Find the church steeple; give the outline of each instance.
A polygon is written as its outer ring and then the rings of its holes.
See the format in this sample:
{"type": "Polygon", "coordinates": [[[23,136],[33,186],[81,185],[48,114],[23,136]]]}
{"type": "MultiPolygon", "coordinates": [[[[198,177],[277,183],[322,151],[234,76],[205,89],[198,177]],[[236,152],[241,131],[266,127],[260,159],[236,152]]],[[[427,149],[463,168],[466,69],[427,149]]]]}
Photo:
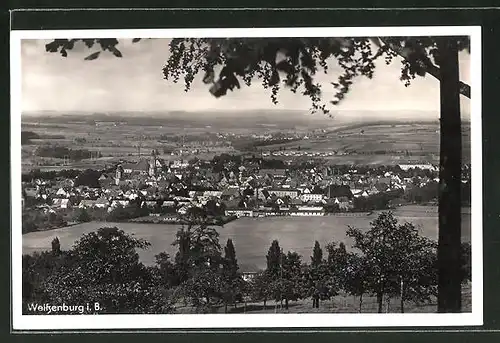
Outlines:
{"type": "Polygon", "coordinates": [[[149,165],[149,175],[151,176],[155,176],[156,174],[156,168],[157,160],[156,151],[153,149],[151,153],[151,155],[149,165]]]}
{"type": "Polygon", "coordinates": [[[118,165],[116,169],[115,180],[115,184],[118,185],[122,178],[123,174],[124,171],[122,165],[121,167],[121,163],[120,165],[118,165]]]}

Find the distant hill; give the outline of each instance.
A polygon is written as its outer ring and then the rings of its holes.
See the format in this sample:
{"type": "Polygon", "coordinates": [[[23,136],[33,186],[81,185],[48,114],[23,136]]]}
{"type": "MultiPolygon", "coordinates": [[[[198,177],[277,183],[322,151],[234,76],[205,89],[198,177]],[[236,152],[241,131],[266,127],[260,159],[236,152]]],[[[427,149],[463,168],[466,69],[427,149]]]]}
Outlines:
{"type": "Polygon", "coordinates": [[[169,121],[173,120],[192,121],[207,123],[225,120],[237,120],[241,123],[259,122],[264,123],[279,123],[288,122],[291,124],[305,124],[310,123],[319,124],[323,123],[327,125],[336,122],[358,122],[384,120],[406,121],[437,120],[438,115],[432,112],[408,110],[409,111],[389,111],[385,112],[377,111],[353,111],[345,110],[333,112],[329,115],[325,115],[321,113],[311,114],[307,111],[299,110],[264,110],[219,111],[200,111],[196,112],[180,111],[148,112],[140,112],[136,111],[124,112],[111,112],[95,113],[75,112],[69,113],[63,112],[47,111],[23,113],[23,120],[35,120],[39,119],[61,121],[61,119],[86,121],[90,120],[101,121],[125,121],[130,122],[137,118],[147,124],[144,120],[150,120],[156,124],[160,121],[169,121]]]}

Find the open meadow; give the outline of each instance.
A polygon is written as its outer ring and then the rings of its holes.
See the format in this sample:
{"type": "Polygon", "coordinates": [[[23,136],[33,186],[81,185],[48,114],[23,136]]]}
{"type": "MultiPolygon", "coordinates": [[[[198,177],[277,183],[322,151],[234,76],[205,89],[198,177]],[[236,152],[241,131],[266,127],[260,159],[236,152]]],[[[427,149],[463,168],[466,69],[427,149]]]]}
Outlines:
{"type": "MultiPolygon", "coordinates": [[[[360,297],[346,294],[342,293],[327,300],[321,301],[320,308],[312,308],[312,298],[300,299],[289,304],[289,308],[287,311],[279,302],[269,301],[265,304],[262,302],[250,302],[242,304],[238,304],[228,309],[228,313],[245,313],[252,314],[275,313],[377,313],[378,306],[376,297],[368,295],[362,297],[360,307],[360,297]]],[[[436,312],[437,306],[437,298],[432,296],[430,301],[419,304],[405,300],[404,307],[404,313],[432,313],[436,312]]],[[[462,312],[472,312],[471,282],[462,286],[462,312]]],[[[396,295],[395,297],[384,300],[383,313],[401,313],[400,298],[396,295]]],[[[191,306],[184,306],[180,303],[176,307],[176,313],[196,313],[196,309],[191,306]]],[[[224,307],[220,306],[214,309],[216,313],[224,313],[224,307]]]]}

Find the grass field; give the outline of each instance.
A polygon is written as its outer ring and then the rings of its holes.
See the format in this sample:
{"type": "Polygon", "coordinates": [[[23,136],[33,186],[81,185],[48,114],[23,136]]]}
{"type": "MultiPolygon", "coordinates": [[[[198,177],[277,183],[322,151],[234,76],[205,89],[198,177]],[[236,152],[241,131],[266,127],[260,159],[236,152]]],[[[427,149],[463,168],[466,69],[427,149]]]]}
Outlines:
{"type": "MultiPolygon", "coordinates": [[[[252,314],[275,313],[378,313],[378,307],[377,300],[375,296],[364,295],[360,306],[360,296],[353,296],[342,293],[328,300],[321,301],[319,308],[312,308],[312,299],[308,298],[290,302],[288,310],[281,306],[280,302],[267,301],[265,307],[263,302],[254,302],[240,303],[235,306],[228,306],[228,313],[245,313],[252,314]]],[[[433,296],[430,301],[418,304],[410,301],[404,301],[404,313],[433,313],[437,312],[437,299],[433,296]]],[[[462,286],[462,312],[472,312],[472,301],[471,282],[462,286]]],[[[401,313],[400,297],[396,297],[388,299],[384,299],[383,310],[384,313],[401,313]]],[[[196,313],[196,309],[192,307],[179,304],[176,307],[176,313],[196,313]]],[[[224,313],[224,306],[219,306],[212,309],[217,313],[224,313]]]]}

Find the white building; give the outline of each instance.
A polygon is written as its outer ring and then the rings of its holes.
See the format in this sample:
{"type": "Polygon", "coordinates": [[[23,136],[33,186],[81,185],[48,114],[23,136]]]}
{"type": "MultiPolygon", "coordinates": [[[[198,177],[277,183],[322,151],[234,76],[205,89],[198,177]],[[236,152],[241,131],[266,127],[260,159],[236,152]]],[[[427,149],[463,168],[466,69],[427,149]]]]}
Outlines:
{"type": "Polygon", "coordinates": [[[211,191],[204,191],[203,196],[206,197],[215,197],[220,198],[222,194],[222,191],[217,190],[213,190],[211,191]]]}
{"type": "Polygon", "coordinates": [[[418,169],[416,168],[423,170],[437,171],[436,167],[430,164],[400,164],[399,166],[403,171],[407,171],[413,169],[418,169]]]}
{"type": "Polygon", "coordinates": [[[317,193],[311,193],[307,194],[302,194],[300,197],[301,200],[305,202],[313,201],[315,202],[319,202],[323,200],[324,196],[323,194],[317,193]]]}
{"type": "Polygon", "coordinates": [[[243,217],[253,217],[254,215],[254,211],[250,209],[228,209],[230,210],[226,210],[225,213],[226,216],[230,216],[234,215],[238,217],[238,218],[243,217]]]}
{"type": "Polygon", "coordinates": [[[291,217],[292,216],[324,216],[325,214],[324,208],[319,206],[300,206],[295,210],[290,212],[291,217]]]}
{"type": "Polygon", "coordinates": [[[268,191],[271,195],[273,194],[277,196],[278,197],[284,197],[288,196],[292,198],[296,198],[299,194],[299,191],[295,189],[269,189],[268,191]]]}

